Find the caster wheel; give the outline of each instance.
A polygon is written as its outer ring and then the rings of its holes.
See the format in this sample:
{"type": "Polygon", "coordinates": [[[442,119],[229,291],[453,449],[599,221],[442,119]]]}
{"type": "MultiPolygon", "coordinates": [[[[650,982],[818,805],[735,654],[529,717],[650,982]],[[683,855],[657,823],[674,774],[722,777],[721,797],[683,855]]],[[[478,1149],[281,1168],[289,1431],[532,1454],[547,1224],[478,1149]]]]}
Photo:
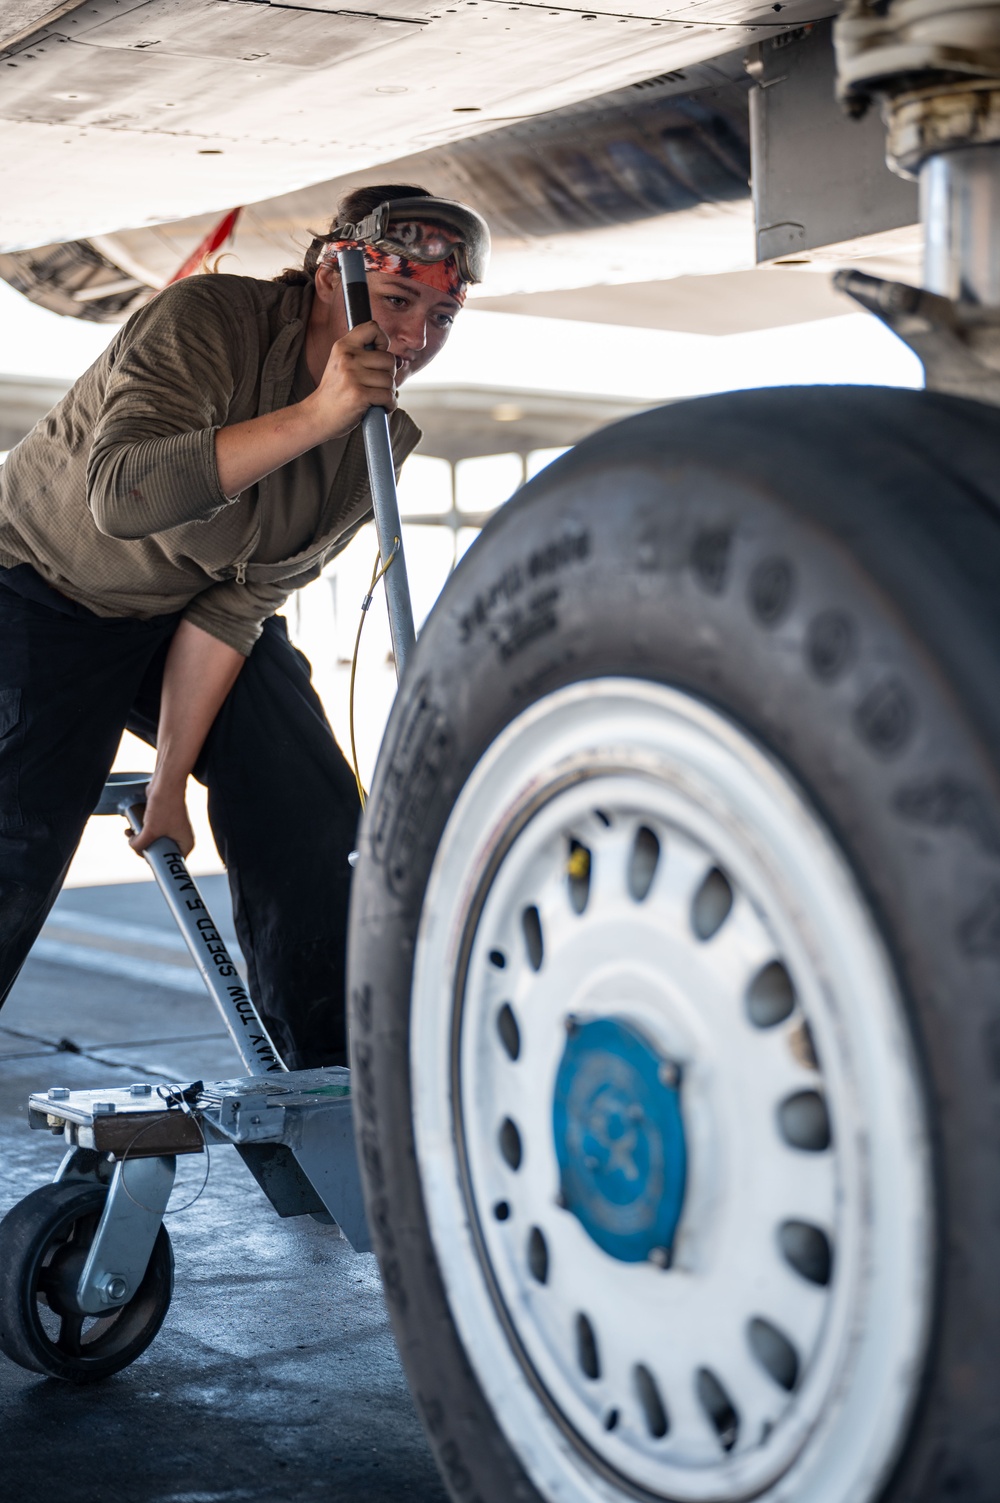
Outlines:
{"type": "Polygon", "coordinates": [[[590,438],[519,492],[466,554],[424,628],[391,717],[363,825],[351,907],[352,1076],[367,1205],[402,1359],[452,1497],[555,1503],[995,1503],[1000,1464],[995,1395],[1000,1391],[1000,1006],[1000,411],[932,394],[854,388],[744,393],[650,412],[590,438]]]}
{"type": "Polygon", "coordinates": [[[173,1283],[173,1256],[166,1228],[160,1228],[145,1275],[133,1299],[99,1317],[82,1312],[76,1302],[75,1291],[104,1208],[107,1191],[98,1185],[59,1182],[40,1187],[11,1209],[0,1225],[0,1348],[19,1366],[76,1384],[101,1380],[129,1365],[149,1346],[159,1329],[169,1307],[173,1283]]]}

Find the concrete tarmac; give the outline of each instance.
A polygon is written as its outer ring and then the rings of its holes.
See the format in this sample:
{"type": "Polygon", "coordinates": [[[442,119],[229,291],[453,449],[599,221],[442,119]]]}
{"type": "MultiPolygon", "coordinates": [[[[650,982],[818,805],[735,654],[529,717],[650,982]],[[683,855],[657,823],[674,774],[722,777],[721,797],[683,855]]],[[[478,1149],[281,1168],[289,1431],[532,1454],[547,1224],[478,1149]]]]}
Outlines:
{"type": "MultiPolygon", "coordinates": [[[[447,1503],[397,1358],[373,1255],[356,1255],[338,1233],[306,1217],[280,1221],[233,1150],[218,1146],[209,1152],[207,1184],[194,1204],[166,1217],[176,1260],[175,1291],[163,1328],[151,1347],[131,1367],[102,1384],[77,1388],[27,1372],[0,1355],[0,1496],[11,1500],[39,1496],[73,1499],[73,1503],[289,1503],[293,1499],[342,1499],[357,1503],[447,1503]]],[[[233,1077],[243,1071],[153,884],[65,890],[0,1017],[0,1214],[55,1173],[61,1140],[28,1128],[26,1102],[32,1090],[233,1077]]],[[[182,1157],[171,1207],[184,1207],[204,1180],[206,1157],[182,1157]]],[[[233,939],[225,880],[214,876],[199,882],[223,931],[233,939]]]]}

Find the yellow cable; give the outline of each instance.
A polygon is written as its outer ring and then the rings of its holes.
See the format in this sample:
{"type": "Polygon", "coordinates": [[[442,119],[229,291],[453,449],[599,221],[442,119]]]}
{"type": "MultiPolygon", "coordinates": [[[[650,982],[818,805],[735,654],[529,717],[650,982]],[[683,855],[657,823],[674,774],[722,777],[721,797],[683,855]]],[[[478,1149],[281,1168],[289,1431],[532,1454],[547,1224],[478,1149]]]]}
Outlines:
{"type": "Polygon", "coordinates": [[[380,554],[377,554],[368,591],[362,603],[351,666],[349,698],[349,715],[351,748],[353,769],[362,810],[365,808],[367,795],[361,781],[356,747],[354,709],[356,675],[361,637],[366,614],[371,604],[375,588],[390,567],[400,548],[400,539],[396,537],[390,554],[384,566],[380,566],[380,554]]]}

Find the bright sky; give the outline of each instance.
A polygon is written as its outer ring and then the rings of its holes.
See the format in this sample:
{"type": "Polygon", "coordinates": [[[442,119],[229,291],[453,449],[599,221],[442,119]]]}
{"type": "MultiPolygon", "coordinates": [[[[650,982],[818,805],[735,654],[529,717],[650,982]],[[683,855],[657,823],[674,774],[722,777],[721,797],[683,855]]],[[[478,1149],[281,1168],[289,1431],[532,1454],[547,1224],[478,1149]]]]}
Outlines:
{"type": "Polygon", "coordinates": [[[922,386],[922,368],[909,350],[874,318],[861,313],[804,325],[726,336],[694,335],[467,310],[459,318],[448,345],[422,379],[434,382],[474,382],[657,400],[769,385],[835,382],[922,386]]]}
{"type": "MultiPolygon", "coordinates": [[[[914,356],[875,319],[861,314],[766,331],[719,337],[681,334],[467,310],[460,317],[447,347],[421,379],[435,383],[483,384],[656,400],[778,384],[865,383],[921,387],[922,371],[914,356]]],[[[347,747],[349,663],[358,613],[376,546],[367,527],[324,577],[292,598],[286,611],[292,631],[314,665],[314,679],[342,747],[347,747]]],[[[75,378],[100,354],[116,330],[54,315],[31,304],[0,281],[0,374],[75,378]]],[[[368,783],[395,687],[385,615],[374,608],[368,617],[359,666],[358,741],[362,776],[368,783]]],[[[67,879],[71,885],[144,879],[149,869],[125,847],[117,819],[93,819],[67,879]]],[[[452,536],[443,527],[409,527],[407,551],[417,624],[424,618],[454,559],[452,536]]],[[[520,482],[520,462],[510,454],[463,462],[458,471],[458,505],[472,510],[499,504],[520,482]]],[[[400,494],[402,512],[444,510],[450,483],[444,461],[417,457],[406,467],[400,494]]],[[[204,791],[192,781],[189,799],[198,837],[191,864],[197,873],[221,869],[207,826],[204,791]]],[[[151,769],[151,751],[126,736],[117,765],[151,769]]],[[[474,532],[462,528],[456,541],[463,552],[474,532]]],[[[552,456],[540,453],[536,464],[552,456]]]]}

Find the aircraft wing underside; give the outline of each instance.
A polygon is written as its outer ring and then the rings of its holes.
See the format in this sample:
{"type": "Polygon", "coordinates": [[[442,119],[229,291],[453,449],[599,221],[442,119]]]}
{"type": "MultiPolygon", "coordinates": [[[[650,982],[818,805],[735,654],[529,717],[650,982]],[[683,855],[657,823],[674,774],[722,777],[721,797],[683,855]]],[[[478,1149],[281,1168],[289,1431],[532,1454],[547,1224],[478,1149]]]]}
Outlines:
{"type": "Polygon", "coordinates": [[[0,116],[5,148],[0,159],[0,249],[14,250],[170,221],[272,197],[451,143],[668,72],[674,73],[830,12],[830,0],[690,0],[619,0],[618,8],[499,0],[369,0],[371,10],[334,0],[98,0],[58,5],[41,18],[31,0],[20,0],[0,19],[0,116]]]}

